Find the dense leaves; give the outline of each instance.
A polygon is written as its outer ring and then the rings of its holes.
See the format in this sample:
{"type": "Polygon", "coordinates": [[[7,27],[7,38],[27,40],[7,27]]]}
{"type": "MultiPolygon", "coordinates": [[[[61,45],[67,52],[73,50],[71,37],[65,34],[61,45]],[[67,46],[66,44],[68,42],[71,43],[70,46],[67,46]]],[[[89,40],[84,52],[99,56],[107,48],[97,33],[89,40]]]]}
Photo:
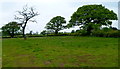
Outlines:
{"type": "Polygon", "coordinates": [[[83,6],[78,8],[76,12],[75,11],[71,17],[71,21],[70,19],[68,26],[67,24],[67,27],[77,26],[81,26],[80,25],[83,27],[80,27],[88,31],[88,35],[89,34],[91,33],[91,29],[92,31],[96,25],[99,29],[102,25],[110,26],[112,23],[113,22],[109,20],[117,20],[117,16],[116,13],[114,13],[111,9],[111,11],[103,6],[101,5],[85,5],[83,6]]]}
{"type": "Polygon", "coordinates": [[[45,28],[48,29],[50,29],[54,31],[56,35],[57,34],[59,33],[57,32],[61,30],[64,29],[65,26],[63,24],[67,23],[66,22],[65,18],[60,16],[55,16],[57,17],[53,17],[50,21],[50,22],[47,23],[45,28]]]}
{"type": "Polygon", "coordinates": [[[13,38],[16,33],[19,33],[17,32],[21,29],[20,28],[17,23],[18,22],[11,22],[7,24],[1,28],[3,33],[4,34],[9,35],[13,38]]]}

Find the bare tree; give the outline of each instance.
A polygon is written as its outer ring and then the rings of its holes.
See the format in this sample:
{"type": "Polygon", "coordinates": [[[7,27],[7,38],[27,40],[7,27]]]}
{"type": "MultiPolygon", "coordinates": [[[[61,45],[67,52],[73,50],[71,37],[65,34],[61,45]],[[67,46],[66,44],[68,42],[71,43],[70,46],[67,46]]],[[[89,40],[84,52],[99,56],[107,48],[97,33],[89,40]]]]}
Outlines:
{"type": "Polygon", "coordinates": [[[38,15],[39,15],[38,12],[33,11],[36,10],[32,7],[29,8],[27,5],[23,7],[22,11],[17,11],[18,13],[17,17],[15,14],[15,19],[19,20],[21,23],[18,24],[21,25],[24,39],[26,39],[25,30],[26,26],[29,21],[34,22],[36,22],[36,20],[32,18],[34,17],[38,15]]]}

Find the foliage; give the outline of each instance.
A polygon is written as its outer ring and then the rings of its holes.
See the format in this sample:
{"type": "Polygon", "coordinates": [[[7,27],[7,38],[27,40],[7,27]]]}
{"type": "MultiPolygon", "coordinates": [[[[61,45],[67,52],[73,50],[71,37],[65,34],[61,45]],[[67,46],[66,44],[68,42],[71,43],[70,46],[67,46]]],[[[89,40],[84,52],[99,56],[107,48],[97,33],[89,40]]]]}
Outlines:
{"type": "Polygon", "coordinates": [[[103,6],[101,5],[85,5],[83,6],[78,8],[76,12],[75,11],[71,17],[71,21],[70,19],[68,26],[67,24],[67,27],[77,26],[81,26],[81,28],[87,31],[89,35],[90,35],[90,34],[92,31],[93,30],[96,28],[99,28],[103,25],[110,26],[112,23],[113,22],[109,20],[117,20],[117,14],[115,13],[111,10],[111,11],[103,6]]]}
{"type": "Polygon", "coordinates": [[[48,33],[46,32],[48,31],[44,30],[39,34],[46,35],[48,33]]]}
{"type": "Polygon", "coordinates": [[[31,32],[28,34],[32,35],[33,33],[33,31],[29,31],[31,32]]]}
{"type": "Polygon", "coordinates": [[[120,37],[120,31],[118,30],[114,30],[110,28],[104,27],[106,28],[104,28],[100,30],[94,30],[92,33],[93,36],[104,37],[120,37]]]}
{"type": "Polygon", "coordinates": [[[103,27],[102,30],[106,32],[113,30],[112,29],[107,27],[103,27]]]}
{"type": "Polygon", "coordinates": [[[8,35],[12,37],[12,39],[15,35],[16,34],[20,31],[20,27],[18,26],[17,22],[10,22],[1,28],[3,33],[3,35],[8,35]]]}
{"type": "Polygon", "coordinates": [[[74,29],[73,31],[72,29],[71,33],[75,33],[74,29]]]}
{"type": "Polygon", "coordinates": [[[114,30],[119,30],[115,27],[109,27],[114,30]]]}
{"type": "Polygon", "coordinates": [[[2,36],[2,32],[0,30],[0,38],[2,36]]]}
{"type": "Polygon", "coordinates": [[[45,28],[48,29],[52,30],[56,33],[54,34],[58,34],[58,31],[65,29],[64,28],[63,24],[67,23],[66,22],[65,18],[60,16],[55,16],[57,17],[53,17],[50,21],[50,22],[47,23],[45,28]]]}
{"type": "Polygon", "coordinates": [[[113,28],[104,27],[101,29],[96,29],[92,30],[91,34],[89,35],[88,35],[87,31],[83,29],[79,30],[77,30],[73,33],[69,33],[66,35],[70,36],[91,36],[104,37],[120,37],[120,31],[118,29],[117,31],[115,27],[113,28]]]}
{"type": "Polygon", "coordinates": [[[87,35],[87,31],[82,29],[82,30],[77,31],[76,33],[81,33],[78,35],[85,36],[87,35]]]}

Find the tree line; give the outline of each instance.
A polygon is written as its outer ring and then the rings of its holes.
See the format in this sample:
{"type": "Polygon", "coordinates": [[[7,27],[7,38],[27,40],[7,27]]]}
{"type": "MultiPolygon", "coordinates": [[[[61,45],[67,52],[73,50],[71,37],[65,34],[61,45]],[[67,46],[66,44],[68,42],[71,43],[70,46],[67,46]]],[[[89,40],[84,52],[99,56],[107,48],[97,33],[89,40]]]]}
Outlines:
{"type": "MultiPolygon", "coordinates": [[[[80,26],[80,29],[75,31],[73,29],[71,33],[74,33],[74,35],[94,35],[98,36],[99,35],[100,37],[102,33],[102,36],[106,36],[107,35],[112,31],[111,35],[112,34],[116,36],[117,35],[118,35],[119,30],[118,32],[117,28],[110,26],[112,25],[112,21],[110,20],[118,20],[117,15],[117,14],[113,12],[113,11],[106,8],[105,7],[105,6],[95,4],[93,5],[83,5],[83,6],[78,8],[77,11],[74,12],[71,17],[71,18],[67,25],[66,23],[67,23],[64,17],[60,16],[56,16],[51,19],[46,25],[45,28],[50,31],[51,31],[53,35],[58,35],[60,30],[66,29],[69,28],[76,26],[80,26]],[[107,26],[104,28],[102,28],[102,26],[107,26]]],[[[22,23],[15,22],[11,22],[7,24],[1,28],[3,33],[7,33],[8,34],[12,37],[14,37],[14,35],[20,32],[20,30],[22,31],[22,36],[23,34],[24,39],[26,39],[25,30],[27,23],[29,23],[29,21],[36,22],[35,20],[32,20],[32,18],[38,15],[39,15],[37,11],[36,13],[33,7],[27,8],[29,7],[25,6],[22,11],[18,11],[18,12],[20,16],[17,16],[14,18],[18,20],[22,23]],[[19,28],[23,28],[21,29],[19,28]]],[[[46,32],[48,31],[44,30],[40,33],[44,35],[48,33],[46,32]]]]}

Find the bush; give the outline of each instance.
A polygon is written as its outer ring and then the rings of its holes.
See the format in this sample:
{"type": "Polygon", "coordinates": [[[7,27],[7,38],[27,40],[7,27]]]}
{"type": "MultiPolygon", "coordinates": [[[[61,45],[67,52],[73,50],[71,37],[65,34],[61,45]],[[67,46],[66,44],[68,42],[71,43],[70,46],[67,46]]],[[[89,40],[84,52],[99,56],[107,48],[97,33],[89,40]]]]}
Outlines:
{"type": "Polygon", "coordinates": [[[68,35],[73,36],[80,36],[80,33],[71,33],[68,35]]]}
{"type": "Polygon", "coordinates": [[[111,30],[113,29],[109,30],[111,29],[103,29],[101,30],[96,30],[92,32],[93,37],[94,36],[103,37],[120,37],[120,31],[116,30],[111,30]]]}
{"type": "Polygon", "coordinates": [[[105,28],[101,28],[103,29],[101,30],[105,32],[112,31],[112,29],[107,27],[103,27],[105,28]]]}
{"type": "Polygon", "coordinates": [[[105,33],[103,31],[99,30],[95,31],[93,31],[92,34],[93,36],[102,37],[103,37],[105,33]]]}
{"type": "Polygon", "coordinates": [[[79,35],[83,36],[87,36],[88,35],[86,30],[80,30],[75,33],[79,33],[79,35]]]}
{"type": "Polygon", "coordinates": [[[120,31],[116,30],[112,30],[111,33],[109,30],[108,35],[108,37],[120,37],[120,31]]]}
{"type": "Polygon", "coordinates": [[[68,33],[60,33],[56,34],[52,33],[53,34],[49,34],[46,36],[68,36],[70,34],[68,33]]]}

